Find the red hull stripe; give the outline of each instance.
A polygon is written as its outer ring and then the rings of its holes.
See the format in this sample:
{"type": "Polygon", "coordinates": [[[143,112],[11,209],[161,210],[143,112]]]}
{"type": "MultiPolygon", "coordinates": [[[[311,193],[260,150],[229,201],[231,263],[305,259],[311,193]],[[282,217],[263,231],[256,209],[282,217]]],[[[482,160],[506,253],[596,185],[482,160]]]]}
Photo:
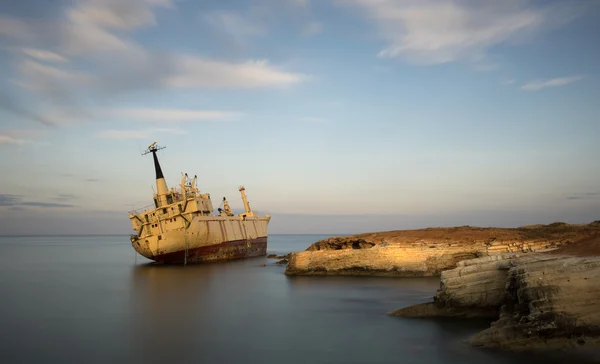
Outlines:
{"type": "Polygon", "coordinates": [[[188,249],[187,256],[185,251],[180,251],[154,256],[152,259],[157,262],[167,264],[182,264],[186,261],[189,263],[196,263],[246,258],[266,255],[267,245],[267,237],[260,237],[255,239],[229,241],[218,244],[188,249]]]}

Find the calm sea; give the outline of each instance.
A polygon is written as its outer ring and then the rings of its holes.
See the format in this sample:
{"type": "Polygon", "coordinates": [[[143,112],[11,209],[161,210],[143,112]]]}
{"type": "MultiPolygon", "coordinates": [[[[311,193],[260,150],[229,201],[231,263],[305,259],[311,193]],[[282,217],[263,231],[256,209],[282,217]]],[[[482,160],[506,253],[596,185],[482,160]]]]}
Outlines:
{"type": "MultiPolygon", "coordinates": [[[[513,363],[563,363],[567,359],[560,355],[509,354],[472,348],[461,341],[487,326],[487,322],[462,320],[421,320],[390,317],[385,313],[397,308],[430,300],[439,286],[438,278],[412,278],[408,279],[336,277],[285,277],[284,266],[274,264],[274,259],[261,258],[185,267],[154,266],[133,251],[126,236],[29,236],[25,237],[0,237],[0,362],[5,363],[399,363],[513,363]]],[[[312,235],[270,235],[268,252],[281,254],[301,250],[324,236],[312,235]]]]}

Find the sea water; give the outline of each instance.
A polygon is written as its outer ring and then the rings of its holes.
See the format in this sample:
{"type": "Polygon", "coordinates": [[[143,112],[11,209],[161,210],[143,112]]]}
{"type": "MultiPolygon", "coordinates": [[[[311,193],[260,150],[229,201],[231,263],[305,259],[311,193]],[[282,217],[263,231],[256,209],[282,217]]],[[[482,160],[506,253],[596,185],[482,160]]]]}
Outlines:
{"type": "MultiPolygon", "coordinates": [[[[471,335],[489,326],[489,322],[478,320],[452,320],[410,319],[387,316],[394,309],[430,300],[439,286],[439,278],[311,277],[288,277],[284,275],[285,266],[265,257],[193,266],[159,266],[134,253],[127,236],[23,236],[0,238],[0,362],[5,363],[401,363],[545,363],[564,363],[567,357],[559,354],[517,354],[473,348],[464,342],[471,335]]],[[[327,236],[311,235],[269,235],[268,253],[282,254],[306,249],[310,244],[327,236]]]]}

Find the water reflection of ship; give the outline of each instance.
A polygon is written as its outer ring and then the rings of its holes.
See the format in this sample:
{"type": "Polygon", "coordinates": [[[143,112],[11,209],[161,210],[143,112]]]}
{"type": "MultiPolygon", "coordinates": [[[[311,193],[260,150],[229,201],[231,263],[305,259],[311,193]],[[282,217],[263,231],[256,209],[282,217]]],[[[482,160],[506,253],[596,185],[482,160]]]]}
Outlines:
{"type": "Polygon", "coordinates": [[[134,265],[131,271],[131,280],[130,321],[132,336],[131,347],[136,358],[142,357],[145,363],[182,362],[186,359],[196,356],[198,352],[198,337],[197,328],[206,326],[201,322],[203,315],[195,315],[200,310],[210,310],[210,307],[202,307],[208,302],[201,297],[209,290],[220,264],[212,264],[183,267],[150,264],[134,265]]]}

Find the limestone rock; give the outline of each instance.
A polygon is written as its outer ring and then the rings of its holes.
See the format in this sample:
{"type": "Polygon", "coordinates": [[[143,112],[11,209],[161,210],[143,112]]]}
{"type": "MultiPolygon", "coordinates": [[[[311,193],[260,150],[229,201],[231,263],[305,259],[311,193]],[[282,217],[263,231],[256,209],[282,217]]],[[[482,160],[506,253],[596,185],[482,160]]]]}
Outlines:
{"type": "Polygon", "coordinates": [[[498,311],[504,301],[506,280],[508,276],[508,271],[513,264],[513,259],[518,258],[519,254],[506,254],[473,259],[459,262],[455,269],[443,271],[440,278],[440,287],[432,302],[397,310],[389,314],[396,316],[415,317],[489,317],[494,318],[498,317],[498,311]],[[431,306],[435,306],[434,310],[431,306]]]}
{"type": "Polygon", "coordinates": [[[474,336],[471,343],[480,346],[518,349],[523,348],[542,347],[546,348],[557,347],[562,348],[594,343],[600,343],[600,257],[585,258],[566,256],[547,257],[517,261],[516,266],[510,269],[508,273],[506,303],[501,307],[500,318],[490,328],[474,336]]]}
{"type": "Polygon", "coordinates": [[[360,249],[322,250],[297,253],[291,253],[285,274],[292,275],[298,274],[309,275],[369,275],[403,277],[439,275],[442,270],[455,266],[459,261],[478,257],[478,250],[470,247],[450,246],[442,246],[393,244],[385,245],[380,244],[368,249],[360,249]]]}
{"type": "Polygon", "coordinates": [[[600,257],[575,257],[566,255],[531,253],[490,256],[460,262],[455,269],[442,272],[440,287],[432,302],[412,306],[394,311],[390,315],[408,317],[488,317],[499,318],[490,327],[472,338],[472,343],[478,346],[515,349],[566,347],[600,342],[600,257]]]}
{"type": "Polygon", "coordinates": [[[466,226],[451,228],[432,228],[417,230],[407,230],[360,234],[351,236],[333,237],[316,242],[305,251],[290,254],[286,271],[286,275],[361,275],[407,277],[412,276],[438,276],[442,271],[454,268],[460,260],[510,253],[520,253],[550,251],[600,233],[600,224],[571,225],[563,223],[555,223],[548,225],[527,226],[515,229],[483,228],[466,226]]]}

